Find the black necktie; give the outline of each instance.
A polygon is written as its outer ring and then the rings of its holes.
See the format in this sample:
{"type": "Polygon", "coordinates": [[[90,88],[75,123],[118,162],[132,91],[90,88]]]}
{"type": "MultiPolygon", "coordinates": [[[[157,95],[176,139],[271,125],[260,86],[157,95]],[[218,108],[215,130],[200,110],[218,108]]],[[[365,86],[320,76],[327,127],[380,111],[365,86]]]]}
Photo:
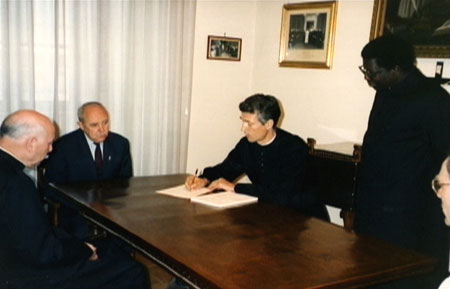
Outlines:
{"type": "Polygon", "coordinates": [[[102,175],[103,167],[103,160],[102,155],[101,148],[99,143],[93,143],[96,145],[95,154],[95,162],[98,176],[100,176],[102,175]]]}

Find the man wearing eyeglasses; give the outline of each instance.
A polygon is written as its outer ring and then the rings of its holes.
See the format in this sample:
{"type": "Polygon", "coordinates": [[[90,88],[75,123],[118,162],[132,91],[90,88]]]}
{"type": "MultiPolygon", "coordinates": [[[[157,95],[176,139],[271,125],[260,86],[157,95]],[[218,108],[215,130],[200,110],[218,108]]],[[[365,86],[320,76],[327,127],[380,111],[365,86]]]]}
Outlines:
{"type": "Polygon", "coordinates": [[[355,231],[366,234],[403,247],[408,248],[439,259],[438,268],[433,273],[414,280],[408,280],[388,284],[381,288],[437,288],[446,275],[448,267],[448,239],[437,199],[431,194],[429,182],[437,172],[450,147],[450,95],[435,81],[427,78],[417,69],[414,48],[410,44],[395,36],[383,36],[368,43],[361,52],[363,64],[360,68],[368,84],[377,91],[375,97],[363,143],[361,165],[358,172],[357,185],[355,231]]]}
{"type": "MultiPolygon", "coordinates": [[[[441,201],[442,211],[445,217],[444,219],[447,226],[450,226],[450,157],[447,157],[442,164],[441,169],[438,175],[433,179],[432,184],[432,188],[438,197],[441,201]]],[[[450,276],[444,280],[444,282],[440,285],[439,289],[446,289],[450,288],[450,276]]]]}
{"type": "Polygon", "coordinates": [[[432,188],[433,190],[441,201],[442,211],[445,217],[444,220],[446,225],[450,227],[450,157],[447,157],[442,164],[441,169],[438,175],[433,179],[432,184],[432,188]]]}

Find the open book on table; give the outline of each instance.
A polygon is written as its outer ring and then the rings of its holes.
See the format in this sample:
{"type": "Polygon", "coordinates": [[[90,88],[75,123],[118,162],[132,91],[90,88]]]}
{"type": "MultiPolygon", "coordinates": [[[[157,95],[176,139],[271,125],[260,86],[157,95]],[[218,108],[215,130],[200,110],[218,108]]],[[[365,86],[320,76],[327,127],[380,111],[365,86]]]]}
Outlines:
{"type": "Polygon", "coordinates": [[[202,204],[218,208],[226,208],[240,206],[249,204],[254,203],[258,201],[257,197],[237,193],[229,192],[209,192],[208,189],[204,188],[197,190],[189,190],[183,185],[170,188],[156,191],[158,193],[180,198],[189,199],[193,202],[202,204]]]}
{"type": "Polygon", "coordinates": [[[241,206],[257,202],[259,198],[252,196],[231,192],[220,192],[216,193],[213,193],[201,196],[193,197],[191,199],[192,202],[198,203],[218,208],[227,208],[241,206]]]}

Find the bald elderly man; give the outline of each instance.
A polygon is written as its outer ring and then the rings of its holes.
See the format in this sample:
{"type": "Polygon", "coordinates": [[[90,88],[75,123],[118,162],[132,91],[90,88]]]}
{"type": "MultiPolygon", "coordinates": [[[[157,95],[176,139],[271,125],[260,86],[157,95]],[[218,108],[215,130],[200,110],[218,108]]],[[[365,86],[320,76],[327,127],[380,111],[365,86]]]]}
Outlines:
{"type": "Polygon", "coordinates": [[[100,288],[135,289],[139,288],[146,289],[150,288],[148,273],[145,268],[136,262],[122,250],[115,250],[109,243],[105,245],[101,243],[93,244],[81,241],[50,225],[44,211],[39,194],[33,182],[22,170],[26,167],[33,168],[39,164],[52,149],[55,132],[54,124],[45,116],[35,111],[29,110],[20,110],[6,117],[0,126],[0,237],[0,288],[6,288],[35,289],[40,288],[53,289],[100,288]]]}

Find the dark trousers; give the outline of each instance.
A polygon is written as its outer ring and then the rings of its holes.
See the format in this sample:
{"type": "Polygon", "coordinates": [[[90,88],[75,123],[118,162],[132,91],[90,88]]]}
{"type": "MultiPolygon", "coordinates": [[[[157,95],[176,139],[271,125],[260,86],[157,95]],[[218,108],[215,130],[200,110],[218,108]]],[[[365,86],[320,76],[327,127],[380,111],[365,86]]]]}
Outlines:
{"type": "Polygon", "coordinates": [[[88,236],[89,231],[88,222],[86,219],[81,216],[77,210],[63,204],[59,210],[59,227],[71,235],[76,237],[81,240],[85,240],[88,236]]]}
{"type": "Polygon", "coordinates": [[[74,265],[66,266],[62,265],[56,268],[30,271],[21,273],[21,278],[17,278],[8,282],[5,288],[18,289],[147,289],[151,288],[149,275],[147,270],[144,266],[137,262],[126,252],[118,247],[109,239],[98,240],[95,244],[98,250],[99,260],[95,261],[84,260],[74,265]]]}

